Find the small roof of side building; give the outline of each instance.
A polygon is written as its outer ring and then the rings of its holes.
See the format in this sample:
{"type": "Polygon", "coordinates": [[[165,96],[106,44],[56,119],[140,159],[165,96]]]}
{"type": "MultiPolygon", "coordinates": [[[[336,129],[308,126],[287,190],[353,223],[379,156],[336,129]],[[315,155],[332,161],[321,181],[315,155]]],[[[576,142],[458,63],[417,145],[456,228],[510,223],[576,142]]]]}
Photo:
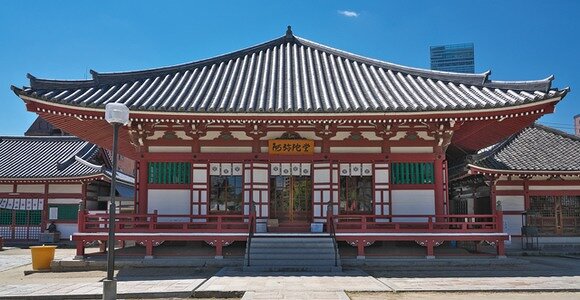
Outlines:
{"type": "Polygon", "coordinates": [[[483,110],[519,106],[563,97],[569,89],[551,89],[553,76],[537,81],[493,81],[489,79],[490,72],[478,74],[452,73],[407,67],[361,56],[319,44],[294,35],[289,27],[286,35],[255,46],[212,58],[175,66],[140,71],[116,73],[99,73],[91,70],[93,78],[89,80],[66,81],[41,79],[29,75],[30,87],[12,87],[15,93],[21,97],[68,107],[90,109],[103,109],[108,102],[123,103],[133,112],[150,112],[177,114],[187,113],[209,115],[217,113],[253,113],[264,114],[297,113],[340,113],[344,114],[373,113],[435,113],[445,111],[483,110]]]}
{"type": "MultiPolygon", "coordinates": [[[[100,150],[98,146],[72,136],[36,136],[34,137],[0,137],[0,182],[33,181],[79,181],[110,178],[110,170],[101,165],[91,163],[98,154],[100,150]]],[[[121,184],[133,185],[134,178],[120,173],[119,178],[121,184]]]]}
{"type": "Polygon", "coordinates": [[[477,154],[470,157],[467,166],[471,173],[478,174],[516,174],[549,175],[580,175],[580,137],[575,136],[543,125],[535,124],[517,133],[500,143],[482,150],[477,154]]]}

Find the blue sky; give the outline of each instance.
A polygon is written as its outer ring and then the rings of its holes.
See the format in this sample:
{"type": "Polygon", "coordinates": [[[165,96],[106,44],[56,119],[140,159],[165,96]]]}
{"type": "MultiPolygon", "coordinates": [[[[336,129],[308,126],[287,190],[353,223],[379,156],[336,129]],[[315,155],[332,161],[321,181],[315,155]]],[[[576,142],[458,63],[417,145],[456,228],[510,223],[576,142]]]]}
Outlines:
{"type": "Polygon", "coordinates": [[[542,123],[572,132],[573,116],[580,113],[576,89],[580,89],[580,1],[377,1],[101,1],[15,1],[3,2],[0,11],[0,100],[3,105],[0,111],[0,135],[22,135],[36,116],[26,111],[23,103],[9,89],[10,85],[27,85],[26,72],[41,78],[74,79],[90,78],[89,69],[105,72],[145,69],[193,61],[233,51],[275,38],[284,34],[287,25],[292,25],[295,34],[304,38],[361,55],[410,66],[429,68],[429,45],[468,42],[475,42],[476,72],[492,70],[492,80],[529,80],[545,78],[553,73],[556,77],[553,86],[561,88],[570,86],[573,90],[557,107],[556,112],[541,119],[542,123]]]}

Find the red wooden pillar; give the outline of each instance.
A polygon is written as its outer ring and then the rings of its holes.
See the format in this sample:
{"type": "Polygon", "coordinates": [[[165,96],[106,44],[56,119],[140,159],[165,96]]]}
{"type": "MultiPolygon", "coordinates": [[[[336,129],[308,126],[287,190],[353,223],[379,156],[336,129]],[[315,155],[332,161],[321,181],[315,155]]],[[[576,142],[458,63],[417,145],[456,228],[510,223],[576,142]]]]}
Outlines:
{"type": "Polygon", "coordinates": [[[135,196],[136,198],[136,202],[138,206],[137,210],[139,214],[147,214],[147,205],[148,183],[148,162],[144,160],[140,160],[137,164],[139,174],[137,183],[138,191],[135,196]]]}
{"type": "Polygon", "coordinates": [[[499,258],[506,258],[505,251],[505,241],[503,240],[498,240],[496,244],[497,256],[499,258]]]}
{"type": "Polygon", "coordinates": [[[435,258],[434,251],[434,247],[435,241],[433,240],[427,240],[426,243],[426,247],[427,253],[426,258],[429,259],[433,259],[435,258]]]}
{"type": "Polygon", "coordinates": [[[360,240],[357,243],[357,259],[365,259],[364,241],[360,240]]]}
{"type": "Polygon", "coordinates": [[[524,210],[527,211],[531,208],[531,203],[529,189],[529,179],[525,177],[523,187],[524,185],[524,210]]]}
{"type": "Polygon", "coordinates": [[[435,194],[435,215],[441,215],[445,214],[445,208],[444,204],[445,200],[445,189],[446,191],[445,183],[443,179],[443,171],[444,173],[443,162],[445,158],[443,154],[439,153],[436,157],[434,164],[434,172],[435,194]]]}
{"type": "Polygon", "coordinates": [[[146,243],[146,254],[145,258],[153,258],[153,241],[151,240],[147,240],[146,243]]]}
{"type": "Polygon", "coordinates": [[[223,259],[223,245],[222,241],[218,241],[220,240],[216,241],[215,248],[216,250],[215,259],[223,259]]]}

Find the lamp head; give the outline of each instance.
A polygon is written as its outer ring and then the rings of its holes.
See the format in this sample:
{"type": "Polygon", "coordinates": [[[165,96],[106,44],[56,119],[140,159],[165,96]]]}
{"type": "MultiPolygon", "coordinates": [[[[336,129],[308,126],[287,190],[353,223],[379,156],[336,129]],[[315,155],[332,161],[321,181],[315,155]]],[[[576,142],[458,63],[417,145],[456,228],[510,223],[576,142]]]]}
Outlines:
{"type": "Polygon", "coordinates": [[[125,125],[129,123],[129,110],[126,105],[119,103],[107,103],[105,109],[105,117],[106,121],[112,124],[120,124],[125,125]]]}

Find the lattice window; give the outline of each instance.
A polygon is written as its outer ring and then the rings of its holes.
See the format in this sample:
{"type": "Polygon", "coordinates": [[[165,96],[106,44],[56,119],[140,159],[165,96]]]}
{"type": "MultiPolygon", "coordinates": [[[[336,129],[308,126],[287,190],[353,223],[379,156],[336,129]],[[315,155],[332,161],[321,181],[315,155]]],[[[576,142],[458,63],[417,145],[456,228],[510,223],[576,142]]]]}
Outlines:
{"type": "Polygon", "coordinates": [[[392,184],[434,184],[434,164],[426,162],[419,163],[415,162],[410,162],[406,163],[392,163],[391,172],[392,184]]]}
{"type": "Polygon", "coordinates": [[[212,175],[210,179],[211,184],[210,189],[210,208],[212,212],[242,212],[242,176],[220,176],[212,175]]]}
{"type": "Polygon", "coordinates": [[[562,213],[563,217],[580,217],[580,196],[566,196],[561,199],[562,213]]]}
{"type": "Polygon", "coordinates": [[[555,217],[555,208],[554,210],[555,205],[556,197],[552,196],[531,196],[530,199],[530,208],[528,212],[528,215],[540,217],[555,217]]]}
{"type": "Polygon", "coordinates": [[[340,176],[340,209],[341,213],[372,213],[372,177],[354,176],[340,176]]]}
{"type": "Polygon", "coordinates": [[[4,209],[0,209],[0,225],[11,225],[12,223],[12,210],[4,209]]]}
{"type": "Polygon", "coordinates": [[[148,165],[149,176],[148,177],[148,182],[152,184],[187,184],[191,183],[191,164],[186,162],[150,162],[148,165]]]}

